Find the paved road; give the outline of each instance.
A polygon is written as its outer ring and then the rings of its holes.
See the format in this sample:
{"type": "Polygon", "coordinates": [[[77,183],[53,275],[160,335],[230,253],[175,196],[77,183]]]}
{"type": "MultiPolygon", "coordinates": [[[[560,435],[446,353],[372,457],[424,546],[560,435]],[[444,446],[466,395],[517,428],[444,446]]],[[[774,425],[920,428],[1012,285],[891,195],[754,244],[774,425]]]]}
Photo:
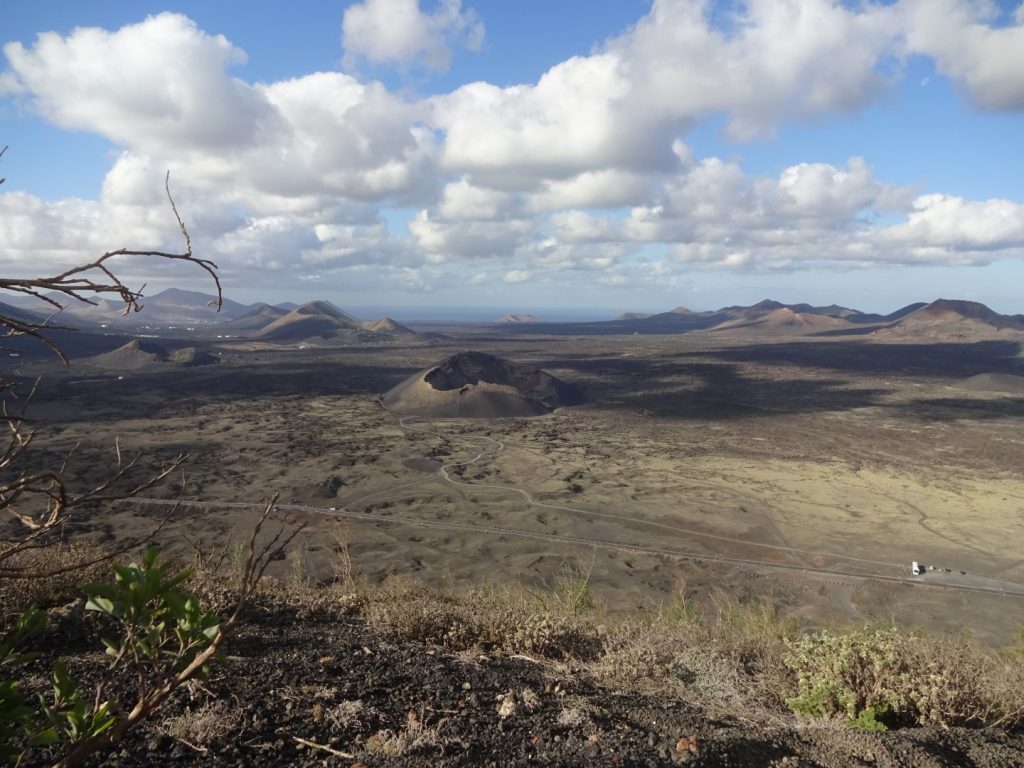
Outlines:
{"type": "MultiPolygon", "coordinates": [[[[556,534],[463,522],[432,520],[366,513],[339,508],[333,509],[299,504],[278,504],[279,511],[315,514],[385,524],[432,528],[526,538],[557,543],[590,546],[608,550],[668,557],[691,561],[733,564],[744,566],[834,577],[946,589],[1024,599],[1024,586],[987,580],[961,581],[947,573],[944,578],[890,576],[882,574],[851,573],[829,569],[691,552],[667,547],[655,547],[606,541],[587,537],[556,534]],[[992,581],[993,585],[979,583],[992,581]]],[[[130,503],[201,508],[263,508],[263,503],[184,501],[150,498],[125,499],[130,503]]]]}

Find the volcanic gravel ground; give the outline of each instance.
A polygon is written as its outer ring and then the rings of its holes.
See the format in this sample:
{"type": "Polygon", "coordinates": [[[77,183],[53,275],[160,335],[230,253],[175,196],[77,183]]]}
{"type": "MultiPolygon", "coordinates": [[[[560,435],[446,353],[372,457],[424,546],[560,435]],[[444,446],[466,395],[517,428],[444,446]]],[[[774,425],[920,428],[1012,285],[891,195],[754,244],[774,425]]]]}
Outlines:
{"type": "MultiPolygon", "coordinates": [[[[761,727],[731,718],[713,718],[696,705],[668,696],[608,689],[569,665],[490,655],[454,654],[417,644],[385,644],[373,638],[361,618],[303,618],[282,612],[242,627],[228,648],[229,661],[190,696],[182,689],[163,715],[164,723],[146,723],[110,752],[91,761],[95,766],[279,766],[302,765],[376,766],[508,766],[547,765],[582,766],[825,766],[843,768],[850,766],[1024,766],[1024,734],[1007,735],[997,730],[918,729],[876,734],[830,724],[761,727]],[[166,734],[166,721],[210,703],[213,694],[236,719],[228,734],[206,746],[188,745],[166,734]],[[352,756],[347,758],[299,743],[296,736],[352,756]]],[[[44,644],[82,651],[91,647],[81,633],[66,625],[44,644]]],[[[100,662],[93,654],[65,657],[76,676],[100,662]]]]}

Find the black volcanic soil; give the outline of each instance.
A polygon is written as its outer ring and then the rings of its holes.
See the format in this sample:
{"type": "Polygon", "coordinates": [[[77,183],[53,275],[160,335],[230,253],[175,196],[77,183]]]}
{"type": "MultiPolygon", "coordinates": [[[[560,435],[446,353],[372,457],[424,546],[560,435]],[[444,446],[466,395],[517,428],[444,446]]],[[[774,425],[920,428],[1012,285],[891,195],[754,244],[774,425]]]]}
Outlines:
{"type": "MultiPolygon", "coordinates": [[[[873,734],[831,724],[760,727],[727,716],[713,717],[696,705],[675,697],[605,688],[571,666],[498,655],[453,654],[426,645],[385,643],[372,636],[360,617],[300,616],[279,609],[242,628],[228,648],[229,662],[189,696],[182,690],[165,711],[165,719],[199,709],[215,695],[231,711],[242,710],[230,735],[206,747],[189,746],[164,733],[157,723],[144,723],[112,750],[87,764],[131,768],[153,765],[156,753],[162,766],[296,766],[300,765],[385,766],[670,766],[879,767],[1019,766],[1024,764],[1024,736],[994,730],[918,729],[873,734]],[[400,755],[372,745],[389,733],[408,737],[400,755]],[[299,744],[298,737],[352,756],[344,758],[299,744]],[[500,698],[510,694],[515,704],[500,715],[500,698]]],[[[65,642],[53,637],[63,654],[85,651],[88,646],[77,631],[65,642]]],[[[86,658],[63,656],[74,674],[80,674],[86,658]]]]}
{"type": "MultiPolygon", "coordinates": [[[[203,685],[245,715],[226,744],[201,753],[148,727],[95,765],[407,765],[672,765],[680,738],[697,737],[692,765],[857,766],[1024,766],[1024,736],[989,731],[919,730],[870,735],[831,725],[761,727],[710,714],[676,698],[610,690],[571,669],[519,659],[455,655],[420,645],[382,643],[357,617],[331,618],[264,612],[259,624],[245,627],[227,652],[235,660],[203,685]],[[384,730],[407,731],[410,709],[438,738],[402,758],[366,754],[366,739],[384,730]],[[539,709],[500,720],[495,696],[527,689],[538,693],[539,709]],[[316,704],[328,711],[346,702],[360,701],[366,714],[339,728],[316,718],[316,704]],[[353,761],[298,747],[296,735],[357,755],[353,761]],[[590,717],[577,727],[559,725],[560,713],[573,705],[590,717]],[[543,691],[555,679],[567,687],[565,696],[543,691]]],[[[800,467],[815,468],[827,457],[839,457],[857,471],[890,470],[915,483],[905,503],[932,486],[957,490],[958,508],[974,502],[977,486],[955,486],[964,478],[994,487],[1019,477],[1022,406],[1017,398],[977,398],[947,391],[967,377],[990,372],[1021,373],[1018,342],[884,344],[841,341],[732,341],[652,339],[575,338],[561,344],[504,338],[494,341],[509,357],[536,360],[585,384],[597,407],[561,421],[546,418],[493,427],[495,437],[539,447],[610,486],[643,472],[671,446],[680,446],[686,462],[708,455],[756,467],[780,455],[800,467]],[[596,455],[588,464],[572,458],[577,446],[596,455]]],[[[231,499],[319,481],[339,471],[360,494],[400,460],[447,456],[442,439],[422,439],[422,451],[402,452],[407,440],[369,397],[396,384],[422,365],[422,347],[225,353],[223,363],[199,374],[184,369],[140,374],[111,387],[109,378],[79,382],[77,371],[51,376],[43,416],[62,430],[49,444],[57,456],[79,442],[105,463],[115,433],[139,444],[153,436],[171,457],[181,446],[197,451],[188,496],[231,499]],[[299,405],[315,417],[296,419],[299,405]]],[[[1000,597],[988,605],[977,595],[955,600],[915,589],[905,600],[896,590],[872,587],[850,592],[866,615],[976,632],[994,623],[1019,628],[1020,612],[1000,597]]],[[[488,572],[513,579],[524,572],[497,540],[487,555],[474,539],[420,530],[405,543],[397,534],[363,525],[353,535],[352,550],[367,571],[398,550],[407,569],[423,561],[425,577],[458,557],[477,557],[488,572]]],[[[838,601],[811,582],[777,580],[794,603],[819,613],[838,601]]],[[[76,669],[104,664],[95,646],[66,635],[51,644],[76,669]]],[[[1010,575],[1017,517],[993,531],[1010,543],[1000,557],[1010,575]]],[[[204,705],[199,689],[191,700],[184,694],[167,710],[170,717],[204,705]]],[[[454,512],[478,515],[486,499],[472,497],[454,512]]],[[[435,468],[424,462],[397,479],[404,484],[435,468]]],[[[680,488],[682,461],[665,471],[672,489],[680,488]]],[[[199,515],[186,521],[200,531],[214,519],[199,515]]],[[[534,482],[538,463],[517,471],[534,482]]],[[[593,495],[594,502],[614,509],[609,495],[593,495]]],[[[425,509],[448,512],[439,496],[425,509]]],[[[836,488],[844,492],[852,486],[837,475],[836,488]]],[[[453,462],[480,449],[463,447],[453,462]]],[[[584,497],[602,486],[588,482],[584,497]]],[[[975,561],[992,562],[988,550],[975,561]]]]}

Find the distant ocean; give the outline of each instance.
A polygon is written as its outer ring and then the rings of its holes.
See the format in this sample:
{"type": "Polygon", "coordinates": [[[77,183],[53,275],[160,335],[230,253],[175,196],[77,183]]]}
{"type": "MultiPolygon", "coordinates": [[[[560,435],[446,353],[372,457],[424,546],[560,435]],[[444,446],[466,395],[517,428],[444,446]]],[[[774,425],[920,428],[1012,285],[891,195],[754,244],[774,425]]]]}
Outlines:
{"type": "Polygon", "coordinates": [[[345,305],[344,309],[354,316],[363,319],[372,319],[386,315],[401,323],[415,322],[438,323],[467,323],[496,322],[506,314],[533,315],[540,322],[577,322],[611,320],[623,310],[604,309],[503,307],[497,306],[486,307],[384,306],[361,306],[345,305]]]}

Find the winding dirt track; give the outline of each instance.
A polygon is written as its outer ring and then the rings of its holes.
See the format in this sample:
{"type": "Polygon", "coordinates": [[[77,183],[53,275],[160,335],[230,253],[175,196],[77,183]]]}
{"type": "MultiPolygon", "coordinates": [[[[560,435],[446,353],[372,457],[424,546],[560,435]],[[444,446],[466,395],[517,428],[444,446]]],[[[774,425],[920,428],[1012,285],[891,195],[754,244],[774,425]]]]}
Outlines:
{"type": "MultiPolygon", "coordinates": [[[[365,521],[380,525],[391,524],[525,538],[562,544],[591,546],[603,549],[701,562],[733,564],[746,567],[899,584],[1024,598],[1024,586],[1009,582],[998,586],[979,583],[963,583],[951,580],[938,581],[869,571],[853,564],[864,563],[894,569],[900,574],[904,572],[899,564],[873,560],[835,553],[804,550],[703,532],[609,512],[599,512],[538,501],[527,491],[519,487],[488,483],[476,483],[454,479],[449,471],[475,464],[504,450],[505,443],[488,436],[479,435],[488,445],[469,460],[443,464],[437,474],[447,482],[460,488],[487,489],[519,495],[532,506],[576,515],[610,519],[669,531],[686,536],[695,536],[804,555],[827,557],[851,564],[849,570],[813,566],[802,562],[791,564],[691,551],[670,547],[659,547],[603,540],[595,538],[453,521],[434,520],[360,512],[345,508],[331,508],[294,504],[278,504],[280,511],[290,511],[365,521]]],[[[147,498],[125,499],[130,503],[203,508],[261,508],[263,503],[245,502],[190,501],[147,498]]],[[[371,497],[408,489],[431,482],[433,478],[427,478],[382,489],[349,501],[349,507],[371,497]]],[[[437,436],[449,441],[453,438],[433,430],[409,425],[408,421],[414,417],[403,417],[398,422],[402,429],[437,436]]],[[[471,439],[455,438],[471,444],[471,439]]]]}
{"type": "MultiPolygon", "coordinates": [[[[493,445],[493,449],[480,451],[477,455],[467,461],[444,464],[439,471],[444,480],[457,486],[503,491],[519,495],[530,505],[549,510],[565,512],[576,515],[616,520],[652,528],[656,528],[687,536],[693,536],[814,557],[826,557],[849,563],[864,563],[900,570],[901,564],[875,560],[836,553],[806,550],[782,545],[771,544],[704,532],[615,513],[594,511],[560,505],[549,504],[536,499],[527,491],[519,487],[487,483],[474,483],[453,479],[449,473],[450,469],[472,465],[489,456],[494,456],[505,449],[504,443],[484,435],[479,436],[493,445]]],[[[432,430],[410,426],[408,420],[419,417],[406,416],[399,419],[399,426],[406,430],[424,433],[450,440],[449,436],[432,430]]],[[[847,575],[870,575],[870,572],[852,572],[847,575]]]]}

